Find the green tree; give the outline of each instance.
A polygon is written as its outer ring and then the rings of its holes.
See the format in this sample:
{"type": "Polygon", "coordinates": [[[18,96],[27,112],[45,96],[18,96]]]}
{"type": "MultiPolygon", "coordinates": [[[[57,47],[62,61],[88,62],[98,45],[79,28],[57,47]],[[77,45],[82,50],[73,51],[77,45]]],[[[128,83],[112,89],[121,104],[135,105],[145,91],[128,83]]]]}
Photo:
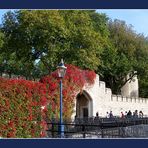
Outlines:
{"type": "MultiPolygon", "coordinates": [[[[100,63],[100,54],[102,51],[104,47],[104,43],[105,39],[99,31],[99,24],[98,26],[98,30],[96,30],[96,25],[95,27],[93,17],[91,17],[92,13],[96,14],[95,13],[97,12],[91,12],[91,13],[87,11],[80,11],[76,10],[78,11],[61,11],[62,15],[63,15],[65,20],[66,20],[66,25],[70,33],[69,42],[70,43],[69,46],[65,51],[63,54],[65,58],[66,56],[66,62],[69,63],[79,66],[82,68],[96,70],[98,66],[100,63]]],[[[102,15],[100,18],[101,19],[102,15]]],[[[104,25],[105,27],[105,22],[104,25]]],[[[102,23],[100,26],[101,27],[102,23]]]]}
{"type": "Polygon", "coordinates": [[[1,31],[0,29],[0,47],[1,49],[4,43],[4,35],[1,31]]]}
{"type": "MultiPolygon", "coordinates": [[[[148,63],[147,54],[148,48],[148,44],[147,39],[143,36],[136,33],[133,29],[131,25],[127,25],[124,21],[116,20],[112,21],[109,21],[108,25],[110,32],[109,39],[110,45],[104,51],[101,56],[101,64],[99,68],[100,70],[101,78],[107,83],[107,87],[113,88],[112,89],[113,93],[115,93],[120,94],[120,90],[125,83],[126,85],[126,82],[131,80],[135,74],[138,74],[139,80],[143,82],[143,75],[147,75],[148,63]],[[131,77],[128,80],[126,77],[129,72],[131,77]],[[137,71],[136,73],[134,72],[137,71]]],[[[140,82],[141,91],[143,89],[142,87],[142,83],[140,82]]]]}
{"type": "Polygon", "coordinates": [[[103,32],[103,27],[107,27],[106,24],[106,20],[107,20],[105,15],[98,14],[94,11],[71,10],[67,11],[59,10],[43,10],[45,11],[37,10],[21,10],[19,11],[6,13],[3,19],[2,29],[7,39],[4,46],[3,51],[8,54],[15,53],[17,60],[23,63],[34,63],[32,68],[37,66],[35,61],[38,61],[42,67],[43,73],[46,73],[47,68],[49,72],[55,69],[57,65],[61,58],[64,58],[66,63],[75,65],[88,69],[96,70],[100,62],[100,54],[103,50],[106,38],[103,32]],[[100,25],[95,22],[95,16],[101,22],[100,25]]]}
{"type": "Polygon", "coordinates": [[[6,37],[8,37],[5,49],[9,49],[10,52],[15,52],[17,58],[20,59],[26,63],[27,61],[30,62],[40,59],[46,66],[47,64],[46,68],[50,68],[55,66],[55,61],[57,61],[57,56],[55,56],[57,52],[59,52],[60,47],[62,46],[62,41],[60,40],[64,40],[66,35],[66,31],[64,27],[64,21],[60,16],[58,12],[59,11],[37,11],[21,10],[23,11],[12,12],[8,12],[4,17],[4,19],[2,27],[6,37]],[[51,67],[48,66],[51,65],[51,67]]]}
{"type": "MultiPolygon", "coordinates": [[[[4,72],[3,62],[4,60],[3,55],[4,54],[0,53],[0,75],[2,75],[3,70],[4,72]]],[[[1,30],[0,28],[0,52],[2,47],[3,47],[4,41],[4,35],[1,30]]]]}

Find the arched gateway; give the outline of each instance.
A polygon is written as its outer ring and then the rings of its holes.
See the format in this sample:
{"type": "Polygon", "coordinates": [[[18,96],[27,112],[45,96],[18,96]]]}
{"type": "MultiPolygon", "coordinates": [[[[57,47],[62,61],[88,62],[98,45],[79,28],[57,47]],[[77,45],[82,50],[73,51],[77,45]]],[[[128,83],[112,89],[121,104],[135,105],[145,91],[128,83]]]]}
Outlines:
{"type": "Polygon", "coordinates": [[[81,118],[88,117],[92,117],[93,115],[93,104],[92,99],[89,94],[85,91],[82,91],[84,92],[78,94],[76,98],[76,117],[81,118]]]}

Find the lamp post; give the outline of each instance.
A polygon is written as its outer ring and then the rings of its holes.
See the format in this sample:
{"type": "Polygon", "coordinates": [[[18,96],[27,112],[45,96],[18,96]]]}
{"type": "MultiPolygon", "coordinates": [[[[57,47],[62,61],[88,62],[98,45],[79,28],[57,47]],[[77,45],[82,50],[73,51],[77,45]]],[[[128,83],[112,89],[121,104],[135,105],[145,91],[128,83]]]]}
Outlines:
{"type": "Polygon", "coordinates": [[[66,72],[67,67],[65,67],[63,59],[61,59],[61,61],[59,65],[57,66],[58,72],[58,76],[60,79],[60,136],[61,138],[64,137],[64,128],[63,121],[62,110],[63,106],[62,99],[62,80],[66,72]]]}

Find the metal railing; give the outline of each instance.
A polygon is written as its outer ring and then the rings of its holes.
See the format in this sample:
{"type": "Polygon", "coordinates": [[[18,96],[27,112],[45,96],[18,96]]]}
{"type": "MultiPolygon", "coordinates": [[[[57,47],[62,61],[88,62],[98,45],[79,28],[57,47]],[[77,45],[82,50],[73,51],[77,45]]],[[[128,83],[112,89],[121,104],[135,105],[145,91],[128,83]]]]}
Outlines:
{"type": "MultiPolygon", "coordinates": [[[[131,137],[129,136],[134,134],[135,128],[131,128],[134,127],[135,127],[139,134],[141,131],[141,135],[144,135],[148,137],[148,134],[145,134],[141,127],[137,125],[144,125],[148,124],[148,118],[105,118],[77,118],[73,121],[66,121],[63,123],[64,127],[64,138],[120,138],[131,137]]],[[[47,123],[48,125],[48,127],[47,134],[49,138],[59,138],[59,134],[60,125],[58,121],[56,120],[47,123]]]]}

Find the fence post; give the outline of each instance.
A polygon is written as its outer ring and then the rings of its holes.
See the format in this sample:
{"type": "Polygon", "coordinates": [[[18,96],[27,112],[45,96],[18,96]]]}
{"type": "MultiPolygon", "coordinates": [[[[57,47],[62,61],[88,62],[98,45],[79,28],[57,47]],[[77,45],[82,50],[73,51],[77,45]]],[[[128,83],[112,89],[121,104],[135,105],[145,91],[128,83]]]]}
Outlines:
{"type": "Polygon", "coordinates": [[[120,127],[119,129],[120,133],[119,131],[119,137],[123,137],[124,138],[126,134],[126,132],[124,127],[120,127]]]}
{"type": "Polygon", "coordinates": [[[55,133],[54,128],[54,123],[52,123],[52,127],[51,131],[52,135],[52,138],[54,138],[54,131],[55,133]]]}
{"type": "Polygon", "coordinates": [[[102,127],[101,130],[101,137],[104,138],[104,132],[102,127]]]}
{"type": "Polygon", "coordinates": [[[85,138],[85,125],[83,124],[82,126],[83,138],[85,138]]]}
{"type": "Polygon", "coordinates": [[[101,130],[101,137],[104,138],[104,131],[103,128],[104,130],[103,126],[103,122],[102,119],[100,124],[101,130]]]}

